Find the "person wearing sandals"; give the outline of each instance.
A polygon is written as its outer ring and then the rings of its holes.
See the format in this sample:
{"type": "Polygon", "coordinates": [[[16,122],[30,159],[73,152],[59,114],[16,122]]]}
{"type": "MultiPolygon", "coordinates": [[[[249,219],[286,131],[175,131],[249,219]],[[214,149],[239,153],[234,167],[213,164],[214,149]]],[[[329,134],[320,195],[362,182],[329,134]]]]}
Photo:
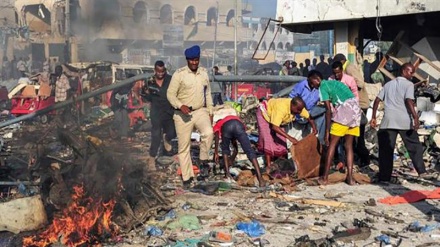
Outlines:
{"type": "Polygon", "coordinates": [[[345,138],[345,147],[347,159],[347,170],[346,183],[353,186],[355,183],[352,172],[353,168],[353,161],[354,157],[353,150],[353,142],[354,138],[359,136],[360,132],[360,128],[361,110],[359,106],[359,103],[352,91],[342,82],[334,80],[323,80],[319,85],[320,99],[324,102],[326,109],[326,117],[325,144],[328,148],[325,161],[325,167],[324,174],[318,180],[319,184],[324,185],[328,183],[328,178],[330,167],[334,158],[335,150],[341,138],[345,138]]]}
{"type": "Polygon", "coordinates": [[[217,121],[213,128],[214,132],[215,145],[214,152],[214,161],[219,164],[219,142],[220,136],[222,141],[221,146],[225,167],[225,178],[232,178],[229,172],[230,163],[232,165],[237,155],[238,149],[237,141],[239,142],[243,150],[246,154],[248,158],[252,163],[255,169],[259,183],[259,187],[264,187],[265,183],[262,178],[261,174],[257,160],[257,156],[254,150],[252,149],[250,141],[247,135],[245,125],[238,116],[229,115],[217,121]],[[231,156],[230,146],[231,142],[233,144],[234,150],[233,154],[231,156]]]}
{"type": "Polygon", "coordinates": [[[377,127],[376,113],[380,102],[384,102],[384,115],[378,132],[379,158],[379,167],[378,182],[392,182],[393,160],[393,154],[396,142],[397,134],[400,135],[412,161],[413,165],[420,177],[425,178],[430,178],[431,174],[426,171],[425,165],[423,159],[423,147],[419,140],[419,136],[417,132],[419,125],[419,120],[418,115],[414,107],[414,85],[411,80],[415,72],[414,66],[410,63],[406,63],[401,66],[400,76],[386,83],[379,93],[374,102],[372,119],[369,125],[374,128],[377,127]]]}

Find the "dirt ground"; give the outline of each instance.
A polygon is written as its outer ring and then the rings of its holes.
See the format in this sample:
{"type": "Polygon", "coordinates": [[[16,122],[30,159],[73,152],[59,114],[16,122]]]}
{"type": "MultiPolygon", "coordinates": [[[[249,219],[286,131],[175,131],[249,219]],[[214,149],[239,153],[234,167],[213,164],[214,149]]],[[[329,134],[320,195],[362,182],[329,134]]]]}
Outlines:
{"type": "MultiPolygon", "coordinates": [[[[349,186],[343,183],[322,187],[299,185],[299,191],[285,195],[294,198],[304,198],[329,200],[325,197],[341,197],[336,200],[344,203],[345,207],[332,207],[297,204],[300,208],[310,206],[310,208],[291,212],[283,210],[295,204],[290,201],[287,207],[280,207],[281,201],[272,197],[269,192],[261,193],[254,193],[247,191],[233,191],[211,196],[188,192],[183,194],[172,197],[178,215],[191,214],[207,220],[201,220],[202,229],[195,231],[165,231],[163,236],[171,236],[175,239],[200,238],[211,231],[230,232],[236,239],[236,246],[255,246],[249,237],[236,230],[236,222],[243,216],[261,218],[268,222],[288,220],[288,223],[262,223],[265,227],[266,233],[260,237],[265,246],[295,246],[295,239],[307,234],[312,240],[333,236],[332,231],[336,229],[341,231],[351,226],[355,219],[366,220],[372,229],[371,234],[366,240],[354,241],[341,246],[382,246],[374,238],[381,235],[381,231],[397,232],[402,240],[400,246],[404,247],[423,246],[440,246],[439,229],[426,233],[405,231],[412,222],[418,221],[423,226],[427,224],[437,224],[440,220],[440,202],[436,200],[427,200],[411,204],[388,205],[377,202],[377,206],[367,206],[366,203],[370,198],[375,200],[393,195],[401,194],[409,190],[433,190],[435,186],[422,186],[417,184],[391,185],[386,186],[368,185],[349,186]],[[366,208],[391,217],[387,219],[383,217],[374,216],[365,212],[366,208]],[[191,209],[184,211],[181,206],[187,203],[194,205],[191,209]]],[[[132,244],[121,244],[116,246],[146,246],[137,244],[137,241],[144,243],[144,237],[131,238],[132,244]]],[[[160,243],[161,239],[152,237],[148,242],[148,246],[156,246],[152,243],[160,243]]],[[[391,237],[391,243],[396,244],[399,239],[391,237]]]]}
{"type": "MultiPolygon", "coordinates": [[[[261,193],[257,193],[250,188],[235,189],[219,192],[214,195],[207,195],[185,191],[180,188],[180,181],[175,172],[176,163],[152,175],[155,179],[151,182],[159,188],[165,184],[171,184],[178,187],[162,192],[170,200],[178,219],[184,215],[190,215],[197,216],[200,222],[201,229],[192,231],[175,229],[170,231],[167,226],[172,220],[159,221],[152,219],[128,233],[121,236],[124,240],[116,244],[107,244],[103,246],[186,246],[170,244],[167,240],[201,239],[212,231],[224,232],[232,234],[235,241],[234,246],[271,246],[275,247],[290,246],[316,246],[314,245],[295,245],[295,240],[307,234],[313,240],[334,236],[334,231],[342,231],[353,228],[353,223],[356,219],[366,223],[371,230],[370,236],[364,240],[354,240],[348,243],[339,243],[331,246],[381,246],[379,241],[374,241],[384,230],[400,236],[391,237],[391,243],[395,244],[400,240],[400,246],[440,246],[440,227],[426,233],[406,231],[406,228],[412,223],[418,221],[421,226],[439,224],[440,220],[440,200],[426,200],[411,204],[387,205],[376,201],[381,198],[398,195],[410,190],[433,190],[438,186],[406,182],[402,184],[378,185],[363,185],[349,186],[344,183],[325,186],[309,186],[304,183],[297,184],[295,191],[289,193],[268,191],[261,193]],[[255,219],[264,225],[265,233],[258,237],[259,241],[249,237],[241,231],[236,230],[236,223],[250,219],[255,219]],[[164,231],[159,237],[148,236],[143,232],[147,226],[156,226],[164,231]],[[308,203],[302,199],[322,200],[326,203],[331,202],[342,202],[341,206],[320,206],[308,203]]],[[[105,140],[105,136],[98,134],[108,148],[114,148],[116,152],[124,153],[139,160],[145,163],[145,158],[149,145],[148,131],[141,135],[129,144],[120,145],[121,143],[105,140]]],[[[33,139],[27,133],[35,131],[39,128],[33,126],[21,128],[19,137],[33,139]]],[[[196,245],[199,246],[228,246],[216,243],[208,242],[209,245],[196,245]]]]}

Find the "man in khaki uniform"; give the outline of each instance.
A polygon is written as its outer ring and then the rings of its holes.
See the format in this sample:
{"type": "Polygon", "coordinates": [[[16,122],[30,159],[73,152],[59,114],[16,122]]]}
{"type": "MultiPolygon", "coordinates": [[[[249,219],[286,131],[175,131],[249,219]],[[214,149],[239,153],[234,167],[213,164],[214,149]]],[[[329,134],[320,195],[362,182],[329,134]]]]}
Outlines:
{"type": "Polygon", "coordinates": [[[181,168],[184,188],[189,188],[195,176],[192,167],[192,163],[190,154],[191,136],[194,127],[199,131],[201,136],[200,153],[200,160],[203,165],[209,158],[208,152],[211,147],[214,136],[212,126],[213,103],[212,98],[208,73],[206,69],[199,67],[200,51],[200,46],[194,46],[185,50],[185,54],[187,61],[187,66],[180,68],[173,75],[167,93],[168,102],[176,109],[173,116],[178,140],[178,155],[181,168]]]}

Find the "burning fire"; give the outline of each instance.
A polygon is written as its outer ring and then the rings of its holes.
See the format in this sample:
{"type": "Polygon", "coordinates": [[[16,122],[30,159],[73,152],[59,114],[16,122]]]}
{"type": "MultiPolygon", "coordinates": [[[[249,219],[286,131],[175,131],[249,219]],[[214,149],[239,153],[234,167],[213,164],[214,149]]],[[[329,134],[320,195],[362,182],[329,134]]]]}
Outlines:
{"type": "Polygon", "coordinates": [[[27,237],[23,239],[23,246],[32,247],[43,247],[48,246],[54,243],[61,243],[68,246],[79,246],[85,244],[93,244],[99,243],[100,237],[107,235],[111,236],[115,234],[116,230],[111,227],[111,218],[115,204],[115,200],[113,199],[107,202],[102,202],[102,199],[93,200],[92,198],[84,196],[84,190],[83,186],[75,186],[73,195],[71,196],[72,200],[69,206],[63,210],[63,214],[59,217],[55,217],[50,227],[39,235],[31,237],[27,237]]]}

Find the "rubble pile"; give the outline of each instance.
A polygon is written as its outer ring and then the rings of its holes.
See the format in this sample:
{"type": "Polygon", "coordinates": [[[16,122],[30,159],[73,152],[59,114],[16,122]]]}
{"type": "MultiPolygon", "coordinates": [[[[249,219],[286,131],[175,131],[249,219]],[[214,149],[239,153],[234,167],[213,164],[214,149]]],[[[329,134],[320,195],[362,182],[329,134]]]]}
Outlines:
{"type": "MultiPolygon", "coordinates": [[[[177,156],[156,158],[157,171],[146,170],[146,162],[150,139],[148,124],[136,131],[134,140],[123,145],[109,134],[112,112],[103,107],[97,107],[78,124],[78,116],[71,116],[65,125],[55,119],[44,125],[36,121],[13,125],[2,129],[1,169],[0,236],[0,246],[248,246],[436,246],[440,233],[438,180],[420,179],[413,171],[409,157],[400,139],[395,151],[395,181],[386,185],[372,185],[372,181],[378,170],[377,159],[377,130],[367,128],[366,135],[367,146],[372,157],[372,163],[365,167],[356,167],[354,178],[359,185],[351,186],[341,183],[345,178],[345,168],[335,166],[329,178],[329,186],[319,187],[314,178],[319,172],[321,150],[316,149],[317,143],[316,137],[308,136],[291,150],[293,159],[276,159],[273,166],[265,171],[263,155],[259,154],[258,161],[268,186],[260,188],[251,165],[240,146],[236,161],[229,171],[235,180],[224,180],[223,164],[209,163],[212,169],[207,176],[200,176],[197,184],[188,191],[182,189],[177,156]],[[65,225],[73,218],[77,223],[84,222],[76,213],[83,208],[96,213],[84,218],[94,219],[80,239],[75,231],[62,229],[84,229],[77,225],[65,225]],[[14,225],[6,220],[19,222],[14,225]],[[34,224],[22,224],[31,220],[34,224]]],[[[424,124],[420,129],[425,149],[425,160],[430,169],[439,169],[440,156],[438,127],[424,124]]],[[[258,104],[253,98],[245,100],[238,114],[245,122],[250,140],[255,145],[258,139],[254,112],[258,104]]],[[[197,133],[195,132],[190,154],[196,162],[199,154],[197,133]]],[[[227,114],[237,108],[232,105],[217,111],[227,114]]],[[[174,141],[174,152],[178,144],[174,141]]]]}

